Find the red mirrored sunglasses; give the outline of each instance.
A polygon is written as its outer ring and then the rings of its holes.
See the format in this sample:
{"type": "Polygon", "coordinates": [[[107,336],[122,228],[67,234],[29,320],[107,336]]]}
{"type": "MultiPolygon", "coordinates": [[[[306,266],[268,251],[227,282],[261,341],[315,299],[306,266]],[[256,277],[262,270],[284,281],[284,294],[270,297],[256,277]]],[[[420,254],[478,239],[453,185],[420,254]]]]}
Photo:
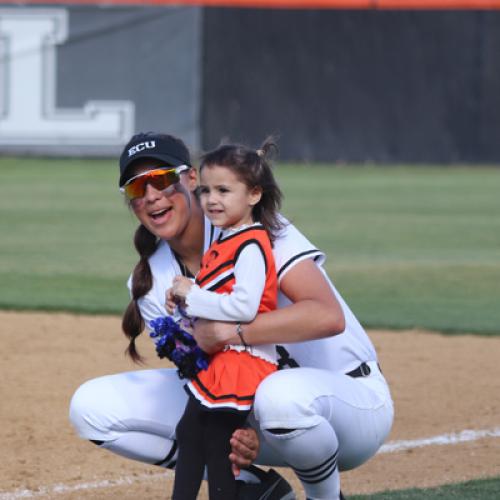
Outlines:
{"type": "Polygon", "coordinates": [[[147,184],[151,184],[157,190],[163,191],[179,182],[180,180],[180,174],[190,168],[188,165],[183,165],[176,167],[161,167],[141,173],[131,178],[120,188],[120,192],[124,193],[124,194],[128,200],[133,200],[138,198],[142,198],[145,194],[147,184]]]}

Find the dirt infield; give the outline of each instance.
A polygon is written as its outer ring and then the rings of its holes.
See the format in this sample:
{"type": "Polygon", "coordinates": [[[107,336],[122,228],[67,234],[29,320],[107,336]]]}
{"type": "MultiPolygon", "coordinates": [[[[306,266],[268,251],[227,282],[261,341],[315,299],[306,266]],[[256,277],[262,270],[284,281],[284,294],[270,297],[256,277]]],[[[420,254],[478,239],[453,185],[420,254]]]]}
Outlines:
{"type": "MultiPolygon", "coordinates": [[[[2,467],[0,473],[0,500],[35,497],[66,499],[165,499],[169,497],[172,473],[114,456],[75,436],[67,417],[69,399],[81,382],[93,377],[136,368],[123,354],[126,342],[120,331],[120,318],[75,316],[64,314],[47,314],[0,312],[1,338],[1,375],[0,438],[2,445],[2,467]]],[[[500,429],[500,378],[495,374],[500,353],[500,339],[468,336],[447,336],[417,331],[399,332],[371,331],[371,336],[378,350],[382,367],[391,386],[396,408],[395,424],[389,441],[414,440],[469,430],[500,429]]],[[[341,474],[345,495],[416,486],[423,487],[476,478],[500,475],[500,437],[486,437],[456,444],[423,446],[379,454],[357,470],[341,474]]],[[[138,344],[147,357],[150,367],[165,365],[155,357],[150,341],[145,337],[138,344]]],[[[300,486],[287,470],[283,470],[302,499],[300,486]]]]}

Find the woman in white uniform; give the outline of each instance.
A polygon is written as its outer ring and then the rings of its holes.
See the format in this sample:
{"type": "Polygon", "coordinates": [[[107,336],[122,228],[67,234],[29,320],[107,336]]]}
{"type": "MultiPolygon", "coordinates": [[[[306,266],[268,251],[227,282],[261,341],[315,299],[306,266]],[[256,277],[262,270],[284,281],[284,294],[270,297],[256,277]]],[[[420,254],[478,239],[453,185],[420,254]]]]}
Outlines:
{"type": "MultiPolygon", "coordinates": [[[[375,454],[389,434],[393,420],[393,406],[388,386],[380,369],[373,344],[322,268],[325,257],[291,224],[285,221],[285,227],[275,242],[273,251],[280,286],[279,309],[259,316],[237,332],[236,324],[199,321],[194,332],[199,345],[210,354],[229,344],[276,344],[280,370],[266,378],[258,388],[250,423],[259,436],[259,447],[251,430],[239,430],[232,438],[234,472],[254,459],[257,464],[291,467],[301,481],[308,499],[335,500],[341,497],[339,472],[359,466],[375,454]]],[[[172,136],[150,133],[135,135],[125,147],[120,159],[120,187],[138,190],[130,206],[140,223],[134,241],[141,258],[128,282],[132,300],[124,316],[123,328],[130,341],[129,352],[135,360],[140,356],[135,349],[134,338],[156,318],[166,315],[165,295],[176,275],[195,276],[202,255],[219,234],[204,217],[196,196],[197,176],[184,143],[172,136]],[[166,175],[155,175],[161,169],[171,171],[166,175]]],[[[70,407],[70,420],[80,436],[122,456],[166,467],[174,467],[176,458],[175,428],[185,406],[187,396],[175,369],[137,370],[88,380],[74,394],[70,407]]],[[[283,486],[281,495],[267,498],[294,498],[289,489],[283,486]]],[[[245,498],[260,498],[261,490],[253,497],[248,488],[245,498]]]]}

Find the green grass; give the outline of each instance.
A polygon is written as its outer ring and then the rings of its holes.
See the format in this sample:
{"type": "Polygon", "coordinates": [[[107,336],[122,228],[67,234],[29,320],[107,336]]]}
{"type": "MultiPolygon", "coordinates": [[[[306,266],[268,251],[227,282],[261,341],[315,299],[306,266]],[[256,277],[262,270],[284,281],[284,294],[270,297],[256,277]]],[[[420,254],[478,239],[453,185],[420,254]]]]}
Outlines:
{"type": "Polygon", "coordinates": [[[345,167],[337,168],[297,166],[276,170],[285,194],[285,212],[308,237],[328,255],[326,267],[341,293],[366,326],[399,328],[420,327],[449,332],[463,332],[500,333],[500,170],[489,168],[391,167],[345,167]]]}
{"type": "MultiPolygon", "coordinates": [[[[449,332],[500,333],[500,169],[488,168],[392,167],[351,166],[344,167],[278,165],[276,173],[285,195],[283,212],[328,256],[326,267],[337,287],[365,326],[398,328],[419,327],[449,332]]],[[[128,300],[125,282],[136,260],[131,240],[136,223],[117,190],[118,164],[114,161],[19,158],[0,158],[0,181],[4,192],[0,200],[0,230],[0,308],[62,310],[97,313],[120,313],[128,300]]]]}
{"type": "Polygon", "coordinates": [[[478,480],[426,489],[413,489],[403,490],[366,495],[349,495],[349,500],[419,500],[423,499],[428,500],[497,500],[499,497],[500,477],[490,479],[478,480]]]}
{"type": "Polygon", "coordinates": [[[136,259],[131,241],[135,220],[124,204],[117,187],[117,166],[111,161],[14,159],[0,159],[0,181],[5,194],[0,199],[1,227],[0,256],[0,307],[18,309],[38,309],[117,313],[123,310],[128,298],[125,282],[136,259]]]}

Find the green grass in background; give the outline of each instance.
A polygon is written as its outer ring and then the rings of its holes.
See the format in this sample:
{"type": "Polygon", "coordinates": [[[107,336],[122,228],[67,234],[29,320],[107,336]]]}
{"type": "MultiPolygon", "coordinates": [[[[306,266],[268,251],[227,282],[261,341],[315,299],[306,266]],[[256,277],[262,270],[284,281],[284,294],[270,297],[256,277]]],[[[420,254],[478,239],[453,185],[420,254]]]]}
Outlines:
{"type": "Polygon", "coordinates": [[[276,172],[285,193],[285,212],[308,237],[329,255],[325,266],[341,293],[366,326],[403,328],[422,327],[444,331],[500,333],[500,170],[481,168],[407,167],[351,167],[331,168],[317,166],[313,168],[301,167],[278,168],[276,172]]]}
{"type": "MultiPolygon", "coordinates": [[[[276,173],[285,195],[283,212],[328,256],[326,267],[347,302],[367,327],[419,327],[456,332],[500,333],[500,169],[420,167],[342,167],[278,165],[276,173]]],[[[137,258],[131,242],[136,223],[117,190],[118,167],[115,161],[14,158],[0,158],[0,180],[4,192],[0,200],[0,308],[64,310],[97,313],[121,313],[128,300],[125,282],[137,258]]]]}
{"type": "Polygon", "coordinates": [[[349,500],[417,500],[425,499],[426,500],[495,500],[499,499],[499,490],[500,478],[494,478],[490,479],[475,480],[457,484],[446,485],[434,488],[424,489],[414,489],[402,490],[366,495],[349,495],[349,500]]]}
{"type": "Polygon", "coordinates": [[[0,162],[0,180],[5,196],[0,197],[0,225],[2,237],[0,244],[0,307],[19,309],[38,309],[117,313],[123,310],[128,298],[125,282],[136,259],[131,241],[135,219],[126,207],[117,186],[117,164],[110,161],[16,159],[2,158],[0,162]]]}

